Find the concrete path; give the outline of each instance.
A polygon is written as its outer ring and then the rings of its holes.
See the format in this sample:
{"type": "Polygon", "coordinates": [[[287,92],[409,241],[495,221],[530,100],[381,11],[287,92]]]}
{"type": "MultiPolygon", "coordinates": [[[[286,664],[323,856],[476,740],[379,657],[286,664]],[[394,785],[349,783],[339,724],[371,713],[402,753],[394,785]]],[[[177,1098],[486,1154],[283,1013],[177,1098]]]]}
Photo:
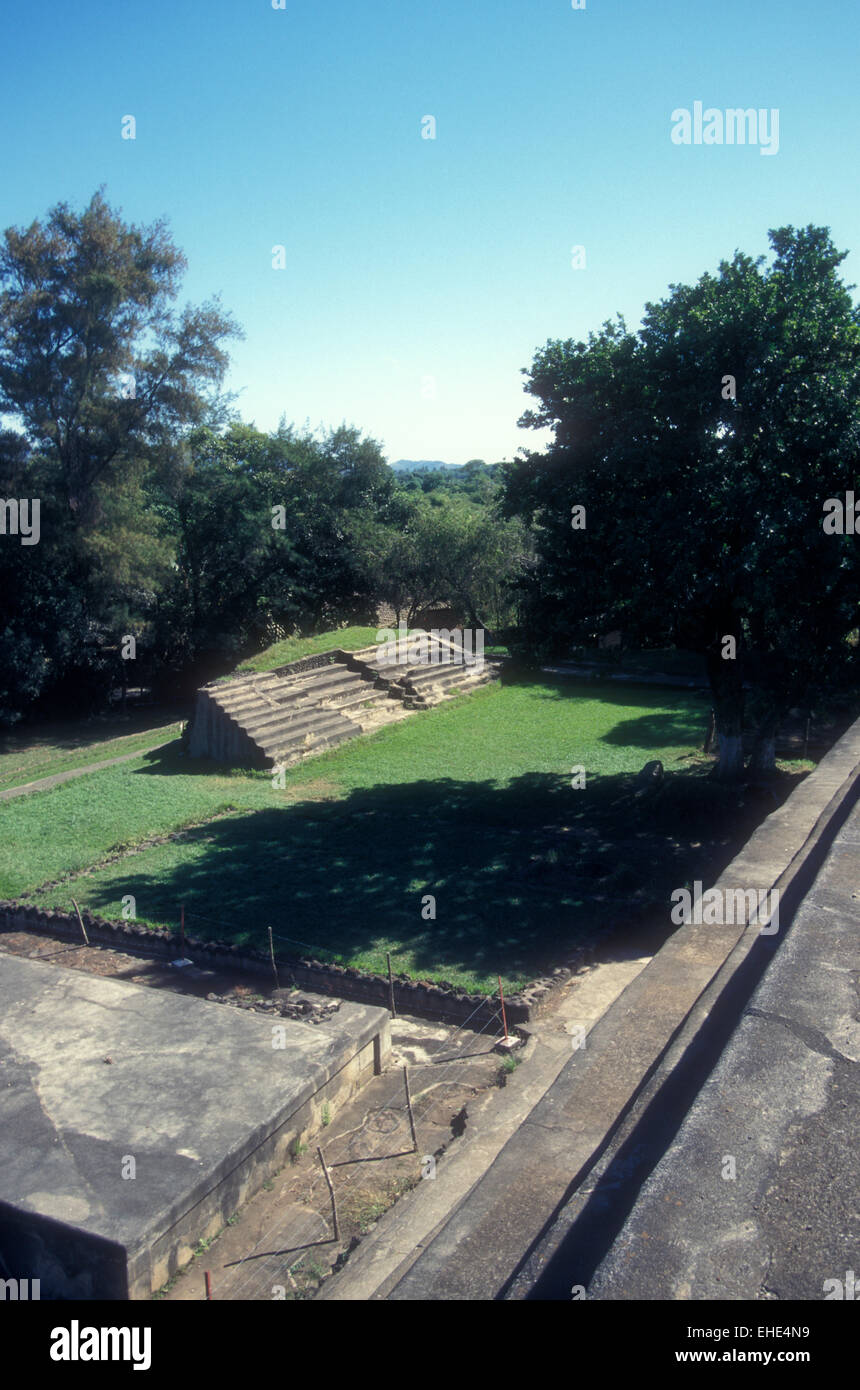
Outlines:
{"type": "Polygon", "coordinates": [[[78,777],[138,758],[166,746],[163,742],[118,757],[95,763],[76,769],[53,775],[0,792],[0,802],[12,799],[19,796],[48,789],[78,777]]]}
{"type": "Polygon", "coordinates": [[[709,690],[709,682],[707,676],[682,676],[670,673],[625,671],[595,663],[573,662],[563,662],[541,667],[542,672],[549,675],[580,679],[601,679],[620,683],[646,685],[687,689],[709,690]]]}
{"type": "Polygon", "coordinates": [[[512,1075],[504,1089],[492,1091],[468,1106],[467,1130],[439,1160],[436,1180],[426,1181],[403,1198],[350,1258],[344,1269],[324,1283],[317,1298],[349,1301],[385,1298],[390,1289],[422,1253],[457,1204],[468,1194],[558,1075],[578,1038],[573,1030],[582,1028],[585,1035],[626,987],[647,965],[647,955],[605,962],[570,982],[556,1010],[528,1028],[531,1036],[525,1048],[523,1064],[512,1075]]]}
{"type": "Polygon", "coordinates": [[[860,1107],[860,1022],[857,1005],[860,962],[860,806],[841,830],[782,947],[742,1016],[741,1022],[668,1153],[645,1185],[618,1239],[590,1282],[587,1297],[601,1299],[819,1300],[843,1297],[848,1270],[860,1271],[860,1191],[856,1152],[860,1107]]]}

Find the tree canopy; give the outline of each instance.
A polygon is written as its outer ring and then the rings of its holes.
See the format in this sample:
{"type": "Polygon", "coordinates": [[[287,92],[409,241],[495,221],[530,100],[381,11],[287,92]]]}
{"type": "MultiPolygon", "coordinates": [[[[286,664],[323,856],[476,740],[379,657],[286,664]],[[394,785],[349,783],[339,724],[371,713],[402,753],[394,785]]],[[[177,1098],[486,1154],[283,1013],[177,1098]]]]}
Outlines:
{"type": "Polygon", "coordinates": [[[619,317],[583,342],[551,341],[534,357],[526,388],[540,403],[520,421],[528,427],[553,426],[556,438],[545,454],[531,453],[505,470],[505,511],[537,525],[538,562],[524,584],[529,639],[535,650],[562,650],[606,627],[621,627],[641,645],[678,643],[707,658],[720,739],[720,775],[738,775],[745,703],[753,710],[759,730],[754,765],[769,763],[775,726],[787,708],[857,681],[858,559],[853,536],[824,533],[823,503],[853,488],[860,436],[860,315],[837,271],[846,254],[835,250],[826,228],[771,231],[772,263],[738,253],[691,286],[673,285],[666,299],[646,306],[642,327],[634,335],[619,317]]]}

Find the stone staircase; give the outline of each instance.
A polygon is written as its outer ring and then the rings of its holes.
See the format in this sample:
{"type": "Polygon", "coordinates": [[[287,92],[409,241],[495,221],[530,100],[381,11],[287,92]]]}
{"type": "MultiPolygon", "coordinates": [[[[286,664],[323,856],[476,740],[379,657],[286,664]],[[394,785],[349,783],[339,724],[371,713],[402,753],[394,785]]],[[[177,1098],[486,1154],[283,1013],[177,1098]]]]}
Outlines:
{"type": "Polygon", "coordinates": [[[440,647],[449,649],[451,659],[449,663],[429,664],[409,659],[395,663],[379,661],[378,647],[373,646],[351,653],[350,657],[365,671],[374,673],[378,685],[388,690],[389,696],[402,701],[405,708],[411,710],[431,708],[450,696],[469,693],[479,686],[494,678],[497,673],[497,665],[486,658],[481,666],[464,663],[462,653],[448,643],[440,643],[440,647]]]}
{"type": "Polygon", "coordinates": [[[464,664],[462,653],[450,646],[451,662],[432,665],[413,660],[391,663],[380,661],[377,646],[354,652],[338,650],[322,654],[310,669],[299,663],[273,671],[213,682],[199,690],[188,741],[189,755],[241,766],[284,766],[455,696],[467,693],[496,676],[498,664],[485,659],[483,666],[464,664]]]}

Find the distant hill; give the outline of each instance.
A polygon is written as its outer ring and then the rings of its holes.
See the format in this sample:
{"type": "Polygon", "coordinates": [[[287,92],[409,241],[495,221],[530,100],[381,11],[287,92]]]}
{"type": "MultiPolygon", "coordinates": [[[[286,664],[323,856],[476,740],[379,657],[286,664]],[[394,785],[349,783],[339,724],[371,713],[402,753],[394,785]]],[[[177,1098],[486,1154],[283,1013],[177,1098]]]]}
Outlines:
{"type": "Polygon", "coordinates": [[[458,469],[460,465],[449,464],[442,461],[434,461],[422,460],[418,461],[399,459],[390,465],[393,470],[398,472],[427,471],[442,469],[458,469]]]}

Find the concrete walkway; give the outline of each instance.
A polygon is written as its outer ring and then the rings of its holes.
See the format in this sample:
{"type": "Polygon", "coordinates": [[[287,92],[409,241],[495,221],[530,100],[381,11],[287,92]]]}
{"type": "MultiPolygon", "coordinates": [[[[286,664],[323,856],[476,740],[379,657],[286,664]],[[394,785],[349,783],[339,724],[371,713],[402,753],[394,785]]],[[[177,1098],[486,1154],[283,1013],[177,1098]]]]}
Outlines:
{"type": "Polygon", "coordinates": [[[643,1189],[618,1239],[590,1282],[587,1297],[602,1299],[824,1300],[826,1293],[836,1298],[849,1270],[860,1272],[860,1191],[856,1152],[860,1107],[860,1026],[857,983],[860,972],[860,811],[857,807],[838,836],[781,949],[746,1009],[733,1037],[692,1108],[676,1140],[643,1189]]]}
{"type": "Polygon", "coordinates": [[[578,662],[562,662],[542,667],[541,671],[548,675],[580,679],[591,679],[606,680],[618,683],[646,685],[687,689],[709,690],[709,682],[707,676],[683,676],[662,672],[626,671],[596,663],[578,662]]]}
{"type": "Polygon", "coordinates": [[[73,779],[122,763],[144,756],[166,746],[163,742],[118,757],[95,763],[76,769],[53,775],[0,792],[0,801],[10,800],[16,797],[48,789],[73,779]]]}
{"type": "Polygon", "coordinates": [[[645,968],[649,958],[632,956],[603,963],[569,983],[559,1004],[550,1016],[530,1026],[530,1036],[523,1053],[524,1063],[512,1074],[503,1090],[493,1090],[468,1105],[467,1131],[451,1145],[438,1163],[438,1176],[405,1195],[351,1256],[343,1270],[323,1284],[317,1298],[348,1301],[382,1299],[427,1246],[460,1200],[468,1194],[558,1075],[570,1055],[575,1037],[572,1030],[582,1028],[586,1034],[633,979],[645,968]]]}

